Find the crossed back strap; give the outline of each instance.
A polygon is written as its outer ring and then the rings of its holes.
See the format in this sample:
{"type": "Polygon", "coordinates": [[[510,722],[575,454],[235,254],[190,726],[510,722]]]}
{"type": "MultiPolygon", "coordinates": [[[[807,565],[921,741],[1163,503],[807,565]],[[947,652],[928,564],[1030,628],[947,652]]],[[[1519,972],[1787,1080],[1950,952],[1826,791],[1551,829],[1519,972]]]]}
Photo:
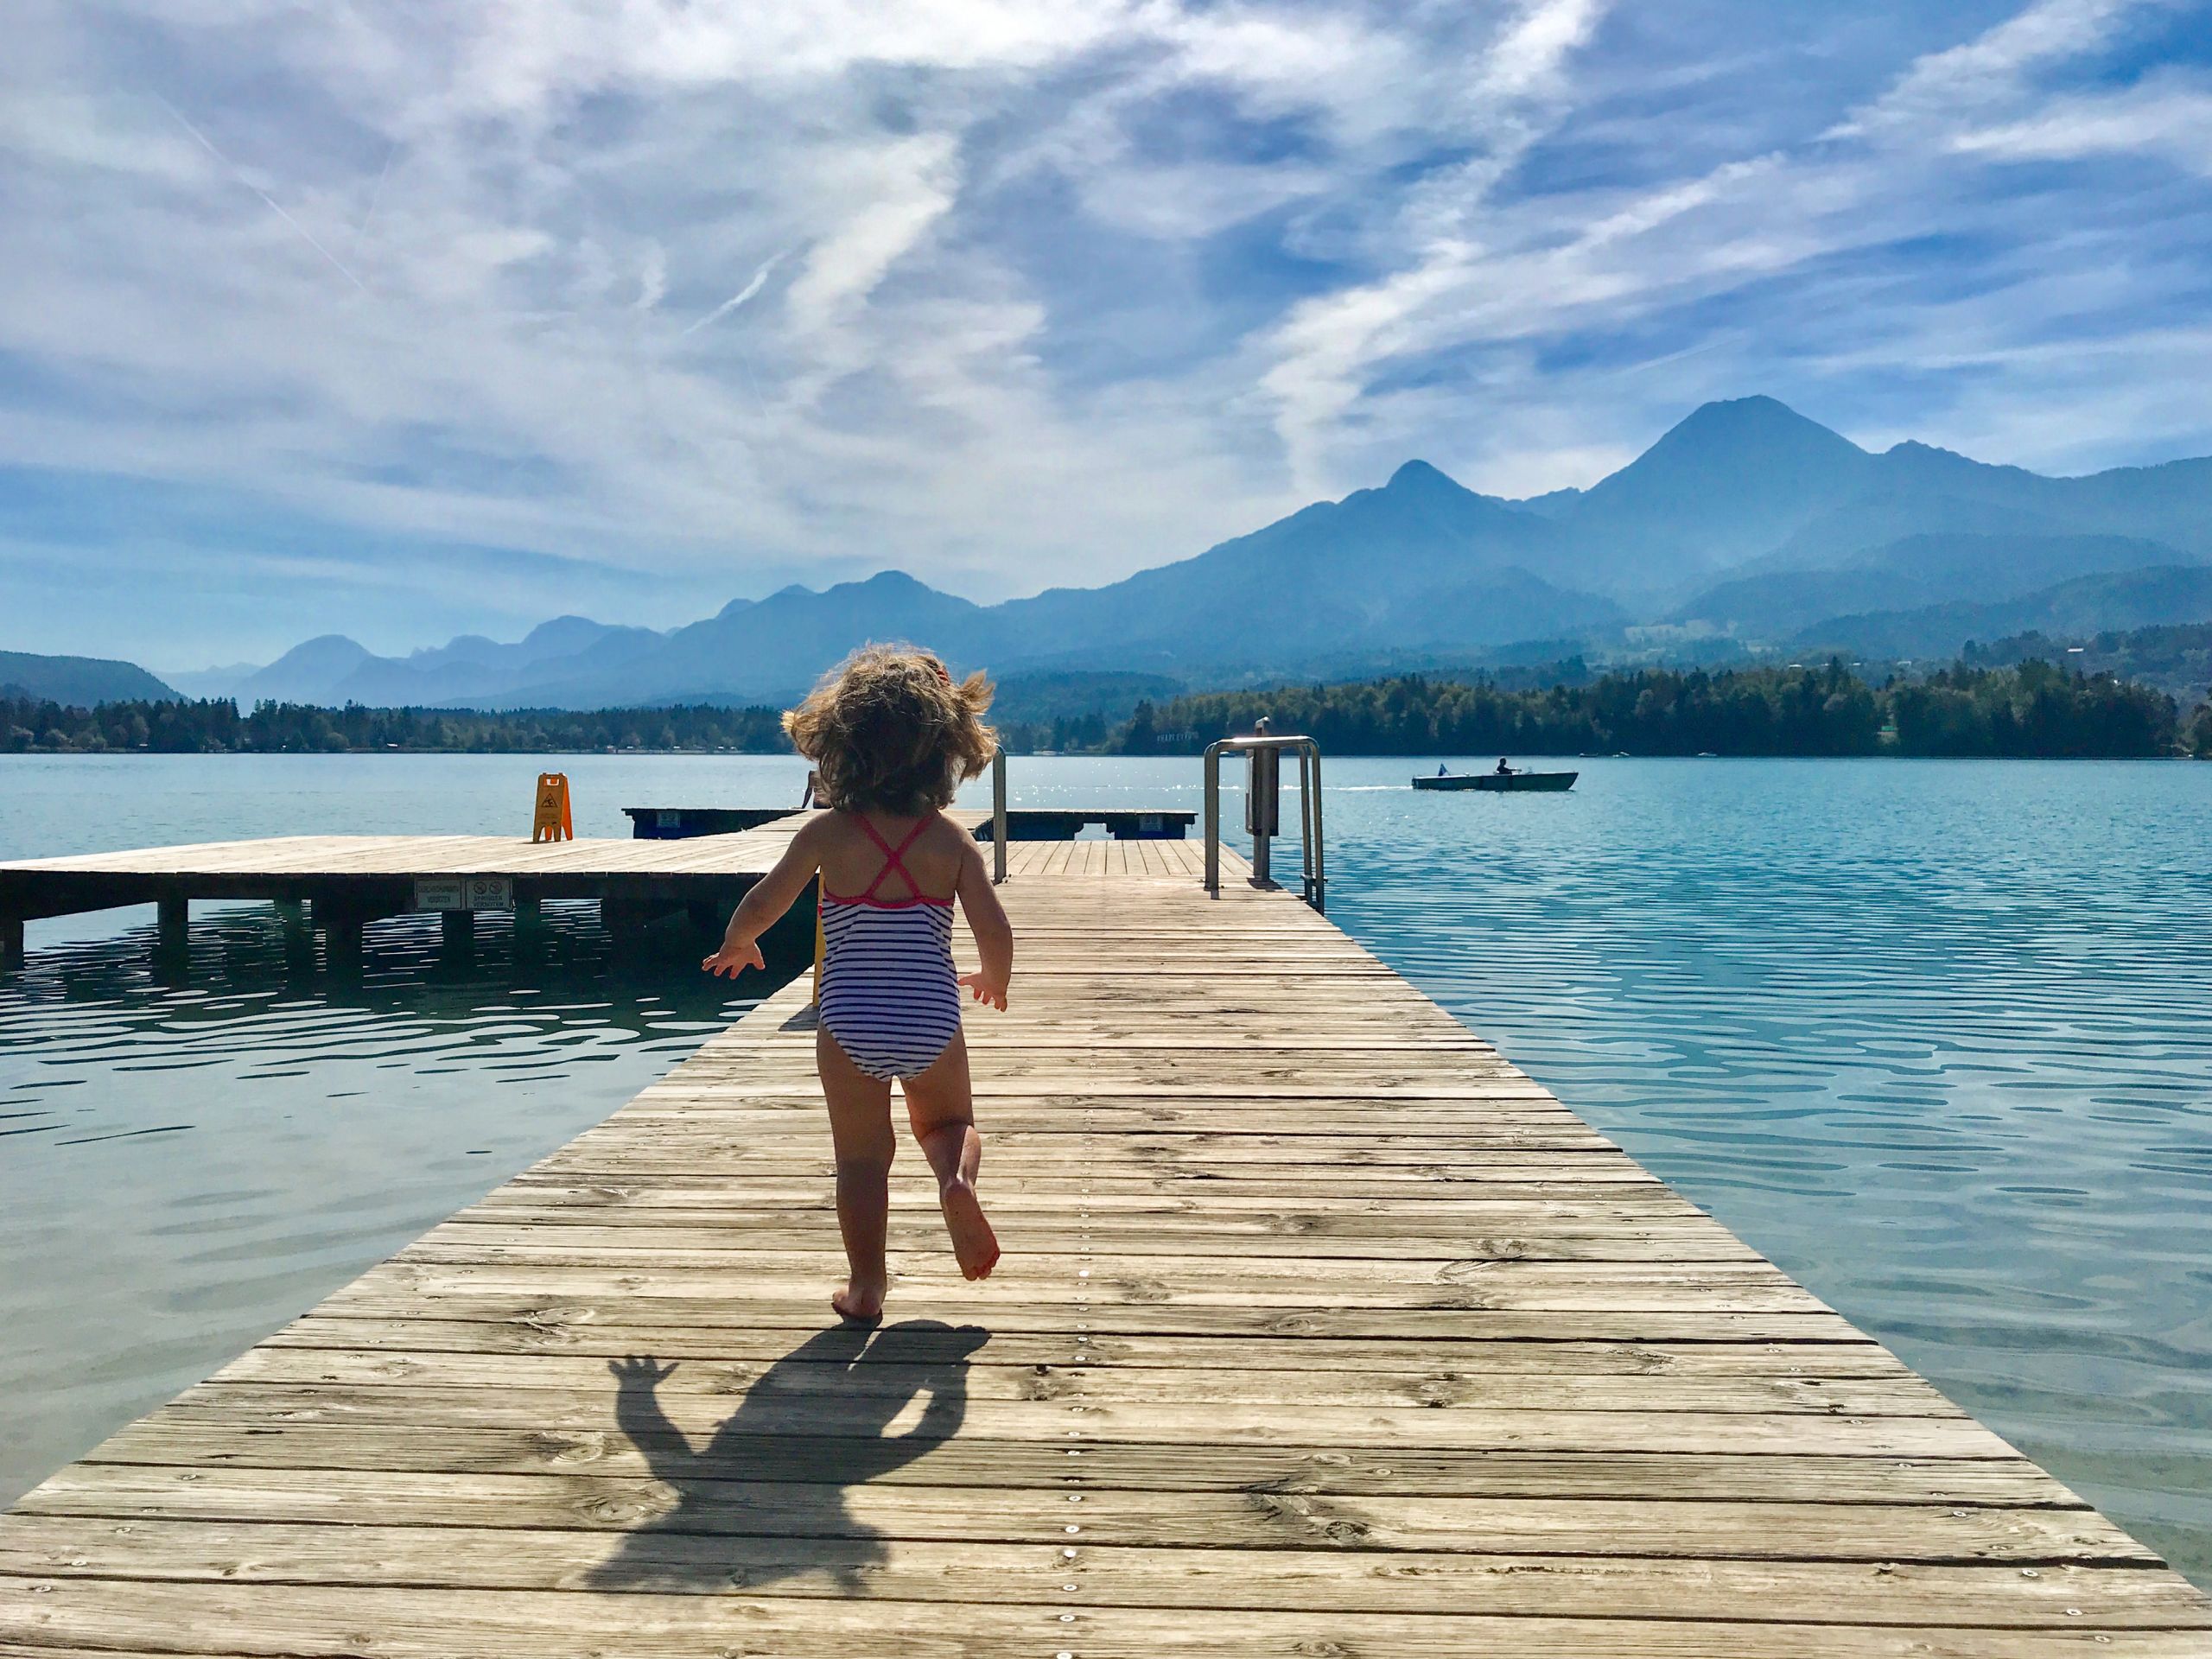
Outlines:
{"type": "Polygon", "coordinates": [[[853,815],[863,831],[885,855],[885,861],[861,897],[865,899],[876,899],[883,880],[895,871],[909,889],[909,897],[918,899],[925,896],[918,882],[904,864],[903,855],[929,824],[926,816],[918,822],[896,848],[890,845],[863,814],[853,815]]]}

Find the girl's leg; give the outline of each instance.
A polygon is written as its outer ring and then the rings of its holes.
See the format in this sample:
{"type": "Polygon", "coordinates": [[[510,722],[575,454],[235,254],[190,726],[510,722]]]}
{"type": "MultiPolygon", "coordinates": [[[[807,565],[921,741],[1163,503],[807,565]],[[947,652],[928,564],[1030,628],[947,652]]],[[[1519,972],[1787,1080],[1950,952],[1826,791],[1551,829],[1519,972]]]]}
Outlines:
{"type": "Polygon", "coordinates": [[[888,1284],[885,1253],[888,1202],[887,1177],[896,1148],[888,1116],[889,1084],[859,1070],[825,1028],[819,1028],[817,1039],[817,1069],[827,1101],[836,1158],[837,1217],[849,1263],[849,1282],[831,1298],[833,1308],[846,1318],[866,1320],[880,1317],[888,1284]]]}
{"type": "Polygon", "coordinates": [[[925,1071],[902,1084],[913,1133],[939,1184],[940,1203],[963,1276],[974,1281],[988,1276],[999,1260],[1000,1248],[975,1191],[982,1147],[974,1121],[969,1062],[963,1037],[957,1033],[944,1052],[925,1071]]]}

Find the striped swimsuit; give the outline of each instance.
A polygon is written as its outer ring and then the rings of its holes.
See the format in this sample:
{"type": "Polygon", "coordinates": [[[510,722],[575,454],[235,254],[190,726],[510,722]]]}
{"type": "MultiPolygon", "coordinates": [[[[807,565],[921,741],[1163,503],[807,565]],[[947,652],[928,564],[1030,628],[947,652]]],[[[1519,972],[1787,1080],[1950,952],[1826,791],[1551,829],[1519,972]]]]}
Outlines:
{"type": "Polygon", "coordinates": [[[954,899],[926,897],[903,862],[903,855],[933,819],[925,816],[894,849],[860,813],[849,816],[885,855],[884,865],[863,894],[849,897],[822,892],[820,911],[825,946],[820,993],[820,1022],[859,1070],[878,1078],[910,1078],[927,1070],[961,1030],[961,1001],[950,947],[954,899]],[[892,899],[878,896],[884,880],[894,871],[902,878],[911,897],[892,899]]]}

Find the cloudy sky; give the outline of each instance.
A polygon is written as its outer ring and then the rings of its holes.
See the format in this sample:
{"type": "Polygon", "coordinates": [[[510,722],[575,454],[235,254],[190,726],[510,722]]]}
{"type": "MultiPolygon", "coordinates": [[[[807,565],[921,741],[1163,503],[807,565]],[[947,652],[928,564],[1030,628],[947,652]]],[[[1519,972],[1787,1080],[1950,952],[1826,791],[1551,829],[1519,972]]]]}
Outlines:
{"type": "Polygon", "coordinates": [[[1205,0],[16,0],[0,88],[0,647],[127,656],[165,668],[270,656],[308,634],[340,629],[385,651],[478,630],[505,637],[562,610],[664,626],[798,579],[817,586],[893,564],[978,600],[1120,576],[1382,477],[1417,454],[1477,487],[1514,496],[1594,480],[1704,399],[1767,391],[1872,447],[1916,435],[1984,458],[2071,473],[2212,449],[2212,0],[1667,0],[1209,3],[1205,0]]]}

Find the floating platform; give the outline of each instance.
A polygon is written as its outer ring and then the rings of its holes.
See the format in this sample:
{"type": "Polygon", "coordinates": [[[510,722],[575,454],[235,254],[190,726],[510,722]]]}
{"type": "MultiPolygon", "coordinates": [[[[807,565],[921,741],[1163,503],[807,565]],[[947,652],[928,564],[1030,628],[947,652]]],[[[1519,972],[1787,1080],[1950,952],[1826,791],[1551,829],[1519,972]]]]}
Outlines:
{"type": "Polygon", "coordinates": [[[0,1522],[0,1652],[463,1659],[633,1656],[1382,1656],[1581,1659],[2191,1656],[2212,1653],[2212,1602],[1294,897],[1230,878],[1208,899],[1198,842],[1100,841],[1015,845],[1004,894],[1020,938],[1011,1013],[970,1014],[986,1194],[1007,1254],[990,1282],[964,1284],[946,1250],[924,1162],[908,1148],[893,1173],[893,1296],[880,1327],[842,1326],[825,1303],[842,1269],[804,983],[787,987],[620,1110],[28,1494],[0,1522]]]}
{"type": "MultiPolygon", "coordinates": [[[[1009,842],[1074,840],[1082,830],[1093,824],[1103,828],[1110,840],[1184,839],[1198,814],[1185,809],[1148,809],[1010,808],[1007,813],[1009,842]]],[[[746,831],[785,815],[783,809],[632,806],[622,809],[632,822],[634,836],[643,839],[679,839],[746,831]]],[[[990,821],[987,813],[976,834],[986,842],[992,839],[990,821]]]]}
{"type": "Polygon", "coordinates": [[[632,821],[633,839],[679,839],[741,833],[790,815],[790,808],[665,807],[634,806],[621,809],[632,821]]]}

